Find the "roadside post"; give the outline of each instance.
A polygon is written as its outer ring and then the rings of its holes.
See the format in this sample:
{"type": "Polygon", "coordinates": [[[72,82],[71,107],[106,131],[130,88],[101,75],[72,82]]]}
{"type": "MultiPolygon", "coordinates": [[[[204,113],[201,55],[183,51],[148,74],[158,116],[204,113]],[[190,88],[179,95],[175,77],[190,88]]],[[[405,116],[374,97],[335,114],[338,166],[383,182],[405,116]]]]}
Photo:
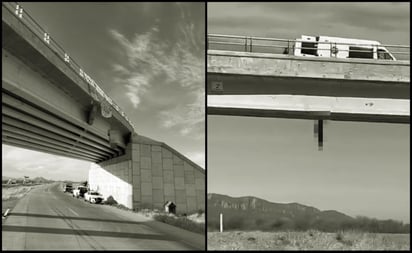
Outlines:
{"type": "Polygon", "coordinates": [[[224,214],[220,213],[220,231],[222,234],[223,230],[223,215],[224,214]]]}

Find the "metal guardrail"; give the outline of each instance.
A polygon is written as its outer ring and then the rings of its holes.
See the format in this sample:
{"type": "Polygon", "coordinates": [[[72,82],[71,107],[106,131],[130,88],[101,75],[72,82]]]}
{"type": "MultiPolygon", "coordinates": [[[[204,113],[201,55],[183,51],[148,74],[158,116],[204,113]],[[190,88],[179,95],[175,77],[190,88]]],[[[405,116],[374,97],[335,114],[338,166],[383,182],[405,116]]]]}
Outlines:
{"type": "MultiPolygon", "coordinates": [[[[314,47],[296,47],[295,42],[311,42],[313,41],[292,40],[288,39],[270,38],[262,37],[244,36],[230,35],[212,34],[208,34],[207,39],[207,49],[215,49],[213,47],[217,45],[222,47],[226,45],[226,50],[250,52],[273,53],[289,54],[295,49],[303,49],[314,50],[314,47]],[[228,48],[228,46],[232,46],[232,48],[228,48]],[[279,49],[283,50],[282,53],[279,49]]],[[[409,60],[410,54],[410,46],[402,45],[396,45],[382,44],[378,47],[386,47],[392,55],[399,55],[409,60]],[[394,51],[389,50],[390,48],[396,50],[394,51]]],[[[337,45],[348,45],[360,47],[368,47],[373,48],[378,46],[375,44],[366,45],[368,44],[345,43],[323,42],[314,42],[318,44],[325,44],[332,45],[327,49],[320,48],[317,50],[333,50],[333,47],[337,45]]],[[[366,52],[365,50],[351,50],[339,49],[339,51],[366,52]]]]}
{"type": "MultiPolygon", "coordinates": [[[[101,106],[104,106],[105,101],[107,103],[124,117],[128,123],[132,126],[134,132],[136,129],[134,125],[129,119],[123,111],[99,86],[83,69],[75,60],[71,58],[68,52],[63,49],[50,35],[50,34],[37,23],[34,18],[32,18],[28,12],[24,10],[20,4],[16,2],[3,2],[2,5],[5,9],[15,16],[29,29],[39,38],[52,50],[60,57],[64,60],[66,64],[72,68],[77,74],[89,84],[89,91],[92,97],[96,100],[101,103],[101,106]]],[[[109,113],[109,117],[112,115],[109,113]]]]}

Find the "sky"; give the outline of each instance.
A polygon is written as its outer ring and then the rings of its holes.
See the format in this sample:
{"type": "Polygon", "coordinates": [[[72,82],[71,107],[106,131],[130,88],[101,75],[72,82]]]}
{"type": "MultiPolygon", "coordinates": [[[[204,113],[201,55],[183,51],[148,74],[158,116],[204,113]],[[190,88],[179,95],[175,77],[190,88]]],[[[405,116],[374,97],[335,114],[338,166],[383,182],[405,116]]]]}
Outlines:
{"type": "MultiPolygon", "coordinates": [[[[317,142],[313,134],[314,122],[310,120],[259,118],[227,116],[207,116],[207,138],[208,192],[224,194],[236,197],[245,196],[253,196],[279,203],[287,203],[296,202],[315,207],[321,210],[336,210],[352,216],[362,215],[383,219],[394,219],[410,222],[410,126],[399,124],[347,122],[327,122],[324,128],[325,139],[323,151],[318,151],[317,142]]],[[[402,44],[409,45],[409,25],[410,21],[409,3],[208,3],[208,33],[257,36],[293,39],[305,35],[321,35],[376,40],[384,44],[402,44]]]]}
{"type": "MultiPolygon", "coordinates": [[[[205,3],[53,3],[36,3],[26,2],[21,5],[67,52],[123,110],[136,127],[137,133],[166,143],[205,169],[205,144],[204,75],[205,55],[204,49],[205,19],[205,3]]],[[[22,149],[2,144],[3,176],[40,176],[57,179],[83,180],[87,177],[90,163],[22,149]]]]}

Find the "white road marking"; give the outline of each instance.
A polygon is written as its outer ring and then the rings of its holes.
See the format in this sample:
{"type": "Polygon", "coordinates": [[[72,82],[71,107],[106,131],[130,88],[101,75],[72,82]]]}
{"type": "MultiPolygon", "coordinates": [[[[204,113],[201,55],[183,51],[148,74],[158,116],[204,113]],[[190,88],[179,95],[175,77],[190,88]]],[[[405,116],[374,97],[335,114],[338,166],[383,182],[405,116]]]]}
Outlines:
{"type": "Polygon", "coordinates": [[[68,208],[71,212],[77,216],[79,216],[79,214],[78,214],[73,210],[70,208],[68,208]]]}

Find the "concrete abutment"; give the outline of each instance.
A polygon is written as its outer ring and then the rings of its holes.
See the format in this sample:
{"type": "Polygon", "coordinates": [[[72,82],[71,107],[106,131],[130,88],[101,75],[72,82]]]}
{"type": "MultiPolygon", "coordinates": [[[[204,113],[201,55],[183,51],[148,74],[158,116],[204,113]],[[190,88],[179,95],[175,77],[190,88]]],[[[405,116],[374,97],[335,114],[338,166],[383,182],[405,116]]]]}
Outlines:
{"type": "Polygon", "coordinates": [[[108,160],[97,164],[93,164],[89,172],[89,180],[90,188],[99,191],[106,198],[111,195],[120,204],[133,209],[157,209],[162,210],[164,205],[168,200],[176,203],[176,213],[189,213],[201,210],[205,210],[205,173],[203,169],[175,150],[164,143],[155,141],[146,137],[139,135],[133,135],[126,149],[125,155],[108,160]]]}

